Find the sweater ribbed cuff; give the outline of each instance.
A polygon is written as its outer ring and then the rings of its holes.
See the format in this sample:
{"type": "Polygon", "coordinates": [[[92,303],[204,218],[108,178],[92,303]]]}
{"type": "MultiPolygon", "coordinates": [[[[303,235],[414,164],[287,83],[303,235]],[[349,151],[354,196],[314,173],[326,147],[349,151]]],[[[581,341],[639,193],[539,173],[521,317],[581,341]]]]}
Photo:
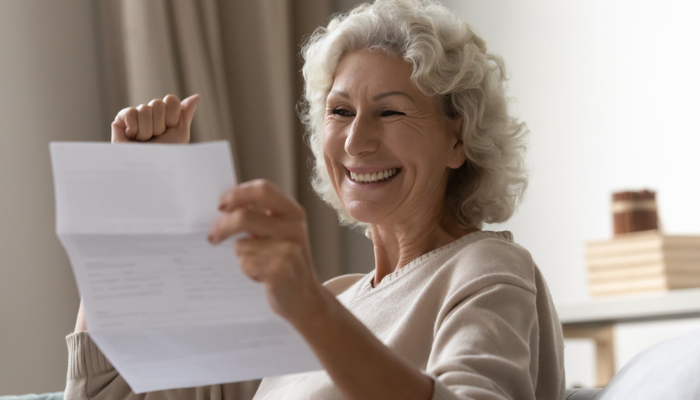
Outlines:
{"type": "Polygon", "coordinates": [[[86,331],[69,334],[66,338],[69,356],[68,373],[68,379],[84,378],[90,375],[106,372],[114,368],[92,340],[86,331]]]}

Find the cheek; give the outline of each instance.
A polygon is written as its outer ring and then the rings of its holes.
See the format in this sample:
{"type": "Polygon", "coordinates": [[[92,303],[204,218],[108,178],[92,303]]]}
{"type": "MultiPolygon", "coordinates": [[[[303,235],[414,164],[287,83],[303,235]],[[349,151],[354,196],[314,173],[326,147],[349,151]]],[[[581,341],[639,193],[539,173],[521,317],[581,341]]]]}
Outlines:
{"type": "Polygon", "coordinates": [[[433,180],[438,173],[447,168],[452,154],[450,145],[446,139],[445,133],[441,130],[441,126],[437,124],[417,123],[408,121],[401,124],[401,129],[396,131],[400,133],[392,136],[393,148],[394,153],[416,167],[416,173],[421,176],[426,175],[431,176],[433,180]]]}
{"type": "Polygon", "coordinates": [[[333,136],[332,132],[328,126],[325,126],[323,131],[321,134],[322,149],[324,157],[328,158],[332,151],[332,145],[333,136]]]}
{"type": "Polygon", "coordinates": [[[322,134],[322,144],[323,154],[325,159],[331,159],[340,162],[342,157],[345,153],[345,145],[343,129],[336,123],[332,123],[325,124],[322,134]]]}
{"type": "Polygon", "coordinates": [[[436,150],[436,144],[434,134],[431,130],[431,127],[406,121],[386,131],[392,133],[386,136],[392,142],[391,146],[397,154],[399,153],[408,158],[420,161],[426,156],[428,156],[436,150]]]}
{"type": "Polygon", "coordinates": [[[339,180],[342,179],[344,175],[342,168],[339,149],[343,149],[343,144],[339,140],[338,135],[336,134],[326,126],[322,135],[322,154],[325,163],[326,171],[337,193],[339,180]]]}

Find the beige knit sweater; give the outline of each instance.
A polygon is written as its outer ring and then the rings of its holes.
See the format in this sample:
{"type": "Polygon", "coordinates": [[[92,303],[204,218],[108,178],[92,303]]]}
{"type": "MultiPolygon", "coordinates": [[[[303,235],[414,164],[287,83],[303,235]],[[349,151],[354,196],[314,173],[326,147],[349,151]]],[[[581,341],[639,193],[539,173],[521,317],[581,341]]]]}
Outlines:
{"type": "MultiPolygon", "coordinates": [[[[544,280],[528,252],[513,242],[511,232],[475,232],[422,256],[384,278],[374,289],[371,285],[372,273],[365,275],[346,275],[327,282],[326,287],[385,344],[436,381],[432,400],[523,399],[564,399],[563,339],[560,325],[544,280]]],[[[135,395],[86,334],[82,332],[68,335],[69,363],[66,399],[147,399],[152,400],[217,399],[236,400],[235,386],[230,384],[154,392],[135,395]]],[[[264,379],[255,396],[255,400],[313,399],[333,400],[343,398],[324,371],[264,379]]]]}

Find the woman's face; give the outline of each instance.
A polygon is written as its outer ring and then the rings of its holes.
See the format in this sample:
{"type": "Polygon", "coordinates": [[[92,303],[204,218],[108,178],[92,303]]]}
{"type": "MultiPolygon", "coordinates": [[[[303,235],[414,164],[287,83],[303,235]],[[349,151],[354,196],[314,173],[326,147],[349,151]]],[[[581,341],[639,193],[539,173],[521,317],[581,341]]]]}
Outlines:
{"type": "Polygon", "coordinates": [[[442,211],[449,170],[461,166],[465,158],[459,137],[461,119],[447,122],[442,118],[436,98],[424,95],[411,81],[411,65],[393,56],[380,52],[357,51],[346,54],[341,60],[336,70],[333,86],[327,98],[323,143],[323,151],[328,173],[338,195],[351,216],[360,221],[372,224],[399,223],[415,216],[431,215],[442,211]]]}

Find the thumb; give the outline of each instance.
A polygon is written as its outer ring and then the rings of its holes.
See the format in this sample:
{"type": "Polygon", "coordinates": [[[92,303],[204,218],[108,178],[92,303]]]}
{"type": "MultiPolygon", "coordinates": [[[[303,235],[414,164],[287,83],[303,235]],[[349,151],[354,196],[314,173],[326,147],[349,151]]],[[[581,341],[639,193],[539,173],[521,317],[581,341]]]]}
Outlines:
{"type": "Polygon", "coordinates": [[[195,113],[197,106],[201,99],[201,97],[199,94],[195,94],[181,101],[182,121],[187,128],[189,128],[195,113]]]}

